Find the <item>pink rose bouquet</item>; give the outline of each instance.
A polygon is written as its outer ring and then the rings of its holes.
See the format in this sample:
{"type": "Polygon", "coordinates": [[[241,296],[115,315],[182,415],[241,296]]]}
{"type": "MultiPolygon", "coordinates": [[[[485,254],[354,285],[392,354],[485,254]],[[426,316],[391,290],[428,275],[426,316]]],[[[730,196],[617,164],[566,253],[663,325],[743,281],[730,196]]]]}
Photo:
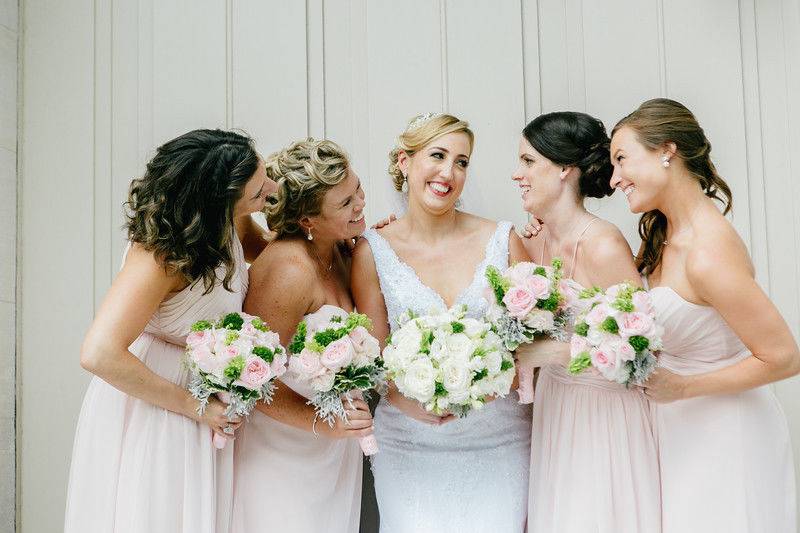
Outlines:
{"type": "MultiPolygon", "coordinates": [[[[211,395],[216,394],[227,406],[226,415],[230,418],[249,415],[258,400],[271,401],[274,387],[273,381],[286,371],[287,355],[277,334],[271,331],[260,318],[243,313],[229,313],[216,322],[203,320],[193,324],[186,340],[187,364],[190,372],[189,389],[193,396],[201,402],[197,410],[202,414],[211,395]]],[[[214,443],[217,448],[223,448],[227,440],[215,434],[214,443]]]]}
{"type": "Polygon", "coordinates": [[[584,312],[577,317],[575,324],[575,332],[571,340],[571,361],[569,367],[570,373],[577,374],[591,366],[607,379],[628,386],[642,384],[655,368],[657,355],[662,346],[661,327],[656,323],[654,311],[649,294],[643,289],[628,283],[621,283],[604,290],[596,288],[583,290],[578,297],[587,303],[584,312]]]}
{"type": "MultiPolygon", "coordinates": [[[[494,266],[487,267],[486,272],[490,294],[486,294],[490,304],[487,318],[503,341],[508,350],[515,350],[520,344],[527,343],[544,336],[561,337],[563,333],[564,318],[567,307],[561,284],[561,259],[554,258],[550,267],[543,266],[528,262],[518,263],[501,272],[494,266]]],[[[533,368],[518,364],[520,403],[533,403],[533,368]]]]}
{"type": "MultiPolygon", "coordinates": [[[[383,362],[380,356],[380,343],[369,332],[372,326],[368,317],[362,314],[351,313],[345,316],[335,315],[313,328],[309,325],[318,322],[310,317],[299,324],[289,348],[292,355],[289,361],[289,371],[297,378],[309,384],[315,392],[309,403],[315,407],[317,416],[332,426],[336,418],[346,420],[345,403],[364,396],[368,390],[385,386],[383,362]]],[[[372,455],[378,452],[377,442],[373,434],[359,439],[359,443],[365,455],[372,455]]]]}

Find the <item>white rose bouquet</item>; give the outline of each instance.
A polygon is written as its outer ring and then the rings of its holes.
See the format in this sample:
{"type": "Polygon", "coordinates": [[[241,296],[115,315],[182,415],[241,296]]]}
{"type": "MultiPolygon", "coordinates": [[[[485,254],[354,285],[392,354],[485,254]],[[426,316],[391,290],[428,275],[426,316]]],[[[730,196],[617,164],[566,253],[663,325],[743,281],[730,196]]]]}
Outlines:
{"type": "MultiPolygon", "coordinates": [[[[520,344],[527,343],[544,336],[549,336],[559,339],[563,336],[566,308],[564,295],[561,290],[561,259],[554,258],[550,267],[543,266],[530,262],[520,262],[502,272],[494,266],[487,267],[485,275],[490,285],[486,296],[489,303],[487,317],[509,350],[515,350],[520,344]]],[[[518,368],[520,403],[533,403],[533,368],[520,364],[518,368]]]]}
{"type": "Polygon", "coordinates": [[[587,302],[586,309],[576,320],[575,331],[571,341],[571,361],[569,367],[571,373],[576,374],[591,366],[607,379],[628,386],[642,384],[656,367],[656,357],[662,346],[662,328],[656,323],[654,309],[648,292],[629,283],[622,283],[610,287],[604,291],[598,288],[586,289],[580,293],[579,298],[587,302]]]}
{"type": "MultiPolygon", "coordinates": [[[[289,370],[299,379],[307,382],[316,393],[308,402],[315,407],[317,417],[332,426],[337,418],[347,421],[346,410],[343,402],[362,397],[366,391],[385,386],[383,363],[380,357],[380,343],[369,332],[372,326],[368,317],[362,314],[341,312],[344,316],[334,315],[324,320],[315,320],[313,315],[300,322],[289,348],[292,355],[289,361],[289,370]]],[[[379,450],[374,434],[358,439],[364,455],[373,455],[379,450]]]]}
{"type": "MultiPolygon", "coordinates": [[[[258,400],[271,401],[275,379],[286,371],[287,356],[277,333],[271,331],[259,317],[234,312],[227,314],[215,322],[204,320],[194,323],[186,340],[187,365],[189,369],[189,391],[200,401],[198,412],[202,413],[211,395],[216,394],[227,406],[225,414],[230,420],[234,415],[243,416],[249,415],[258,400]]],[[[228,440],[215,434],[214,445],[218,448],[223,448],[228,440]]]]}
{"type": "Polygon", "coordinates": [[[383,353],[383,357],[389,379],[393,379],[399,391],[407,397],[419,401],[428,410],[438,414],[449,412],[463,417],[472,409],[480,409],[490,396],[505,396],[509,391],[515,374],[513,359],[500,337],[491,329],[491,325],[483,319],[466,318],[466,306],[461,306],[445,311],[437,311],[420,317],[409,310],[398,319],[399,327],[391,336],[383,353]]]}

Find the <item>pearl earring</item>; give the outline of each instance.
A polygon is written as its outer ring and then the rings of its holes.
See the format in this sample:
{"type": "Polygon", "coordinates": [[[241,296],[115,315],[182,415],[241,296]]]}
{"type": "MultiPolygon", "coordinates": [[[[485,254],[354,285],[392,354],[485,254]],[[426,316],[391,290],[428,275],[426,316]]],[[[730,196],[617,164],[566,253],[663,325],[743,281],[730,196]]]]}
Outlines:
{"type": "Polygon", "coordinates": [[[664,168],[668,168],[670,165],[669,158],[666,154],[662,156],[662,165],[664,168]]]}
{"type": "Polygon", "coordinates": [[[313,238],[310,228],[307,235],[307,240],[312,242],[313,238]]]}

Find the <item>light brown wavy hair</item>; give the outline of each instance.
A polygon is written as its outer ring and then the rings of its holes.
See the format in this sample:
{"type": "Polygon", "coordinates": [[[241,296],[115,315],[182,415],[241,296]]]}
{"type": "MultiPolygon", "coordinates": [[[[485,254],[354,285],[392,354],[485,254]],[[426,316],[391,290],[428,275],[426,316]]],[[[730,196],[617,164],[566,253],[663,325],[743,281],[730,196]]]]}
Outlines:
{"type": "Polygon", "coordinates": [[[264,210],[270,230],[275,232],[278,238],[306,235],[299,221],[306,217],[316,216],[321,213],[323,198],[328,191],[346,179],[350,163],[346,152],[334,141],[309,139],[295,141],[289,146],[270,155],[265,159],[267,176],[277,183],[278,189],[264,210]]]}
{"type": "MultiPolygon", "coordinates": [[[[695,117],[688,108],[676,101],[663,98],[649,100],[641,104],[639,108],[618,122],[612,131],[611,137],[623,127],[629,128],[635,132],[640,143],[650,150],[659,150],[669,143],[674,143],[676,147],[676,156],[681,160],[707,196],[720,202],[724,209],[723,214],[727,214],[732,207],[732,193],[727,183],[719,175],[710,157],[711,145],[695,117]]],[[[641,216],[639,224],[639,233],[642,240],[642,246],[636,260],[638,269],[641,273],[649,274],[661,263],[667,228],[667,220],[664,214],[656,209],[645,213],[641,216]]]]}
{"type": "Polygon", "coordinates": [[[219,281],[218,268],[223,266],[222,285],[230,291],[230,283],[236,268],[232,249],[234,204],[242,197],[245,186],[256,171],[259,163],[259,158],[251,138],[238,133],[220,130],[201,129],[186,133],[160,146],[147,166],[144,176],[132,181],[125,207],[127,220],[125,226],[129,241],[137,243],[150,252],[163,264],[167,272],[180,274],[188,283],[202,282],[206,293],[210,292],[219,281]]]}

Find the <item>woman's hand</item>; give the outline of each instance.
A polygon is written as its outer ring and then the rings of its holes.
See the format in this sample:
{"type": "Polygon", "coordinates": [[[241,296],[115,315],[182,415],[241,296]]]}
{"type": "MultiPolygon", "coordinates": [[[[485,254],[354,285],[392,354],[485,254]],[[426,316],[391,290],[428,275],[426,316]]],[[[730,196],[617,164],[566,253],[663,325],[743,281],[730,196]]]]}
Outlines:
{"type": "Polygon", "coordinates": [[[380,229],[386,226],[395,221],[396,221],[396,215],[394,214],[390,214],[388,218],[382,219],[370,227],[373,229],[380,229]]]}
{"type": "Polygon", "coordinates": [[[316,426],[318,431],[326,435],[327,437],[340,439],[345,438],[359,438],[373,434],[373,420],[367,403],[360,399],[343,400],[345,408],[346,420],[337,419],[332,427],[326,423],[318,421],[316,426]]]}
{"type": "Polygon", "coordinates": [[[386,398],[391,404],[406,415],[421,422],[432,425],[441,425],[456,418],[453,414],[438,415],[425,409],[421,403],[415,400],[406,397],[398,391],[394,383],[389,383],[389,391],[386,398]]]}
{"type": "Polygon", "coordinates": [[[543,222],[535,216],[532,216],[531,220],[526,224],[522,234],[523,238],[532,238],[537,236],[542,230],[542,226],[543,222]]]}
{"type": "Polygon", "coordinates": [[[688,382],[688,377],[673,373],[663,367],[659,367],[648,377],[642,388],[644,393],[649,399],[658,403],[667,403],[687,398],[686,391],[686,386],[688,382]]]}
{"type": "Polygon", "coordinates": [[[541,367],[549,364],[562,365],[566,366],[570,360],[570,343],[559,341],[552,339],[541,339],[533,342],[520,345],[514,353],[516,359],[523,365],[531,367],[541,367]]]}
{"type": "MultiPolygon", "coordinates": [[[[243,421],[240,417],[235,416],[230,421],[225,414],[227,406],[218,399],[212,396],[209,401],[202,415],[197,414],[196,407],[193,411],[195,416],[193,418],[198,422],[208,425],[214,433],[228,439],[233,439],[234,432],[240,427],[243,421]],[[229,428],[227,433],[225,428],[229,428]]],[[[196,405],[196,399],[193,403],[196,405]]]]}

